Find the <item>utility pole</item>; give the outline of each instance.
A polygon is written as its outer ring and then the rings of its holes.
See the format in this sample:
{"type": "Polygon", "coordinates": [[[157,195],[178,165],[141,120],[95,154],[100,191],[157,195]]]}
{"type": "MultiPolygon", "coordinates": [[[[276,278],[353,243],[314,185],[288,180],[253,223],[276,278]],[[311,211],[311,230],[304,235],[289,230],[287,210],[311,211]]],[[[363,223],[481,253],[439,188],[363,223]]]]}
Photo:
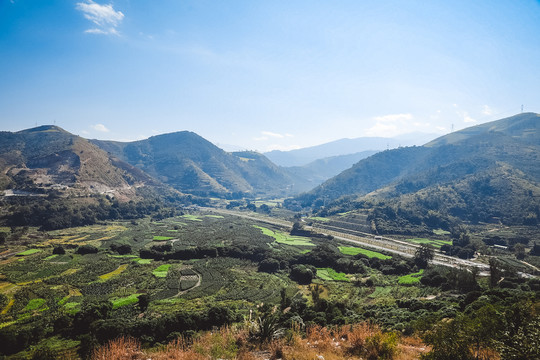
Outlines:
{"type": "Polygon", "coordinates": [[[523,113],[524,107],[523,103],[521,106],[521,113],[523,113]]]}
{"type": "Polygon", "coordinates": [[[452,122],[451,127],[451,132],[454,132],[454,125],[452,122]]]}

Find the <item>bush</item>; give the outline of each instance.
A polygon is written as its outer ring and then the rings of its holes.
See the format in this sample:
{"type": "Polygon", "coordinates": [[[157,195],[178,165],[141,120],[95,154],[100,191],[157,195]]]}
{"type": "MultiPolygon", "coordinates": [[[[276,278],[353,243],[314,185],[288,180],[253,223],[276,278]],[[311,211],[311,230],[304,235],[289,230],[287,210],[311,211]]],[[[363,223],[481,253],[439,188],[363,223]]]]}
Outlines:
{"type": "Polygon", "coordinates": [[[263,272],[272,273],[277,272],[280,268],[280,263],[278,260],[270,258],[271,259],[266,259],[260,262],[258,269],[258,271],[263,272]]]}
{"type": "Polygon", "coordinates": [[[61,246],[55,246],[53,250],[53,254],[64,255],[65,253],[65,249],[61,246]]]}
{"type": "Polygon", "coordinates": [[[310,266],[302,265],[293,265],[292,270],[291,268],[290,278],[295,281],[296,281],[300,284],[310,284],[316,273],[316,269],[310,266]]]}
{"type": "Polygon", "coordinates": [[[76,253],[81,255],[97,253],[98,251],[99,250],[95,247],[91,245],[82,245],[77,248],[76,253]]]}

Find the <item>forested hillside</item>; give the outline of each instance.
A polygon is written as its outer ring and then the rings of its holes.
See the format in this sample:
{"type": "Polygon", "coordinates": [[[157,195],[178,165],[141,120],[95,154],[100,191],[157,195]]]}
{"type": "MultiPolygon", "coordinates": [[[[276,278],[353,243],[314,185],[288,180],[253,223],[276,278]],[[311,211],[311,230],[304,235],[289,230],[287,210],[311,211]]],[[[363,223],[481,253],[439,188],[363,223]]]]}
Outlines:
{"type": "MultiPolygon", "coordinates": [[[[356,164],[352,168],[329,180],[313,190],[300,196],[289,202],[289,206],[311,206],[328,214],[366,207],[367,203],[391,207],[394,213],[403,213],[409,222],[425,223],[428,212],[444,225],[453,219],[473,221],[500,221],[511,224],[536,223],[539,214],[540,184],[540,148],[539,133],[540,115],[527,113],[453,133],[435,140],[421,147],[402,148],[378,153],[356,164]],[[321,209],[324,203],[330,206],[321,209]]],[[[429,224],[436,227],[440,224],[429,224]]]]}
{"type": "Polygon", "coordinates": [[[94,143],[123,160],[141,169],[160,180],[185,193],[206,196],[214,196],[239,197],[243,195],[284,195],[290,192],[290,188],[294,181],[289,174],[269,161],[262,155],[248,152],[232,153],[227,153],[198,135],[191,132],[185,131],[155,136],[145,140],[127,143],[94,140],[94,143]]]}
{"type": "MultiPolygon", "coordinates": [[[[56,126],[43,126],[14,133],[8,132],[0,132],[0,200],[1,206],[0,219],[5,225],[16,226],[37,226],[47,229],[92,224],[100,220],[122,218],[135,218],[146,215],[159,213],[167,202],[189,203],[189,199],[182,194],[162,184],[139,169],[111,156],[85,139],[74,135],[56,126]]],[[[170,210],[164,210],[166,214],[171,215],[170,210]]]]}

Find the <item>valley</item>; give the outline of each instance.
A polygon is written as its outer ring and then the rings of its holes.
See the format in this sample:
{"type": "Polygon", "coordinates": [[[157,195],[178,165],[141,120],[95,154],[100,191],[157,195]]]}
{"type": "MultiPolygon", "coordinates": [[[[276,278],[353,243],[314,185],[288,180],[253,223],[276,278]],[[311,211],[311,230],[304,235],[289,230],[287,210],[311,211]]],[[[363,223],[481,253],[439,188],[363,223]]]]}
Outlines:
{"type": "MultiPolygon", "coordinates": [[[[227,153],[191,131],[166,134],[131,143],[85,140],[52,125],[11,133],[0,133],[0,205],[0,355],[9,359],[39,358],[46,353],[52,358],[96,358],[96,351],[107,351],[108,341],[135,341],[141,350],[157,354],[186,341],[178,351],[194,351],[197,343],[217,334],[219,341],[235,341],[228,358],[277,356],[279,351],[292,353],[311,338],[315,330],[324,333],[366,331],[362,345],[356,351],[353,344],[316,350],[319,355],[364,358],[369,351],[388,359],[438,358],[449,350],[440,343],[442,337],[471,357],[532,352],[528,339],[538,336],[540,245],[538,190],[538,115],[528,113],[453,133],[423,145],[315,161],[302,169],[277,166],[262,154],[250,151],[227,153]],[[319,169],[327,166],[340,173],[330,178],[319,169]],[[341,172],[344,158],[357,162],[341,172]],[[299,192],[314,181],[323,183],[306,192],[299,192]]],[[[207,343],[197,353],[214,358],[207,343]]]]}

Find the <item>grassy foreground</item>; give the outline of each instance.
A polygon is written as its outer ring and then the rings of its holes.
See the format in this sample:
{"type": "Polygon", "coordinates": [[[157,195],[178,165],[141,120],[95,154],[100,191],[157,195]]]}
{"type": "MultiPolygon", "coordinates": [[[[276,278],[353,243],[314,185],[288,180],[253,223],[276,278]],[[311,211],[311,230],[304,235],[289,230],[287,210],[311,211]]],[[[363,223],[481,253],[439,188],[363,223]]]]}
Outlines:
{"type": "Polygon", "coordinates": [[[289,330],[283,333],[275,329],[265,329],[263,320],[235,328],[224,327],[218,331],[201,333],[190,339],[178,338],[158,349],[143,349],[138,341],[131,338],[120,337],[94,350],[92,360],[127,359],[151,359],[155,360],[174,359],[237,359],[241,360],[280,359],[310,360],[315,359],[390,359],[403,360],[416,359],[428,349],[418,338],[401,336],[392,332],[383,333],[379,327],[366,323],[330,328],[318,326],[309,327],[305,332],[298,329],[289,330]],[[283,336],[272,338],[279,333],[283,336]],[[267,337],[261,338],[264,333],[267,337]]]}

